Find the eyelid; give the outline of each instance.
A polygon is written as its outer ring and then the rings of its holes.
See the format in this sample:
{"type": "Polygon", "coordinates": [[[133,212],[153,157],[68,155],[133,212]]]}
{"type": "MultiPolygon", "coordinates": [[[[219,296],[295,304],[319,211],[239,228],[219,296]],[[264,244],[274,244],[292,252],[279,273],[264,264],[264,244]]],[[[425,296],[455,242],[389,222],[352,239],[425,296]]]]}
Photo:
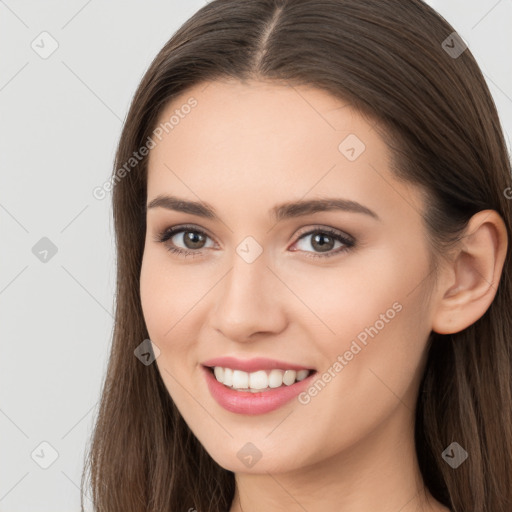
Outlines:
{"type": "Polygon", "coordinates": [[[215,237],[211,235],[209,231],[206,229],[193,224],[178,224],[176,225],[168,226],[161,230],[157,231],[157,235],[162,237],[168,235],[172,236],[180,232],[189,230],[203,234],[215,241],[215,237]]]}
{"type": "MultiPolygon", "coordinates": [[[[314,225],[308,226],[299,229],[297,236],[297,238],[310,233],[323,230],[332,231],[354,242],[355,242],[355,238],[348,233],[337,228],[325,225],[314,225]]],[[[164,235],[171,232],[174,234],[182,230],[190,229],[206,235],[215,241],[215,237],[206,229],[197,225],[191,224],[180,224],[173,226],[169,226],[157,232],[160,235],[164,235]]]]}
{"type": "Polygon", "coordinates": [[[342,245],[335,250],[334,249],[324,252],[306,251],[298,249],[293,249],[292,252],[303,252],[306,258],[320,259],[324,259],[337,256],[354,249],[356,246],[356,239],[352,236],[336,228],[317,226],[312,228],[307,228],[305,232],[299,234],[291,247],[297,244],[305,237],[318,233],[326,234],[342,245]]]}
{"type": "MultiPolygon", "coordinates": [[[[341,230],[328,226],[318,225],[304,227],[300,229],[292,246],[299,242],[301,238],[307,235],[311,235],[317,232],[328,234],[336,238],[337,241],[344,244],[344,247],[335,251],[329,251],[324,254],[312,251],[306,251],[294,250],[291,252],[305,252],[311,257],[326,257],[333,256],[346,250],[353,248],[356,244],[356,239],[351,235],[341,230]]],[[[214,243],[218,245],[214,237],[209,234],[208,230],[193,224],[181,224],[165,228],[157,233],[156,237],[154,237],[154,241],[166,244],[171,237],[188,230],[199,233],[211,239],[214,243]]],[[[184,249],[180,247],[167,248],[178,253],[197,255],[201,255],[204,248],[195,250],[189,249],[184,249]]]]}
{"type": "Polygon", "coordinates": [[[311,234],[315,232],[324,232],[331,233],[335,234],[341,238],[344,238],[353,243],[355,243],[355,238],[351,235],[337,228],[332,227],[324,225],[313,225],[313,227],[306,227],[300,229],[297,236],[297,240],[304,235],[311,234]]]}

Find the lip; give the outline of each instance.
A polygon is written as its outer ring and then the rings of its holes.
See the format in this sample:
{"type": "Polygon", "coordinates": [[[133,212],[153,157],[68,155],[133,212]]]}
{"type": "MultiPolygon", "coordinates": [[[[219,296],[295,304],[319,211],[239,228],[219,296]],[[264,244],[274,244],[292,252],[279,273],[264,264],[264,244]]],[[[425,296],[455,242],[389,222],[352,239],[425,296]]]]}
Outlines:
{"type": "Polygon", "coordinates": [[[210,367],[219,366],[224,368],[228,368],[245,371],[249,373],[261,370],[281,369],[284,370],[290,369],[298,371],[303,369],[308,370],[313,370],[313,368],[309,368],[295,364],[285,362],[261,357],[245,360],[230,356],[224,356],[226,357],[221,357],[210,359],[201,363],[204,366],[210,367]]]}
{"type": "MultiPolygon", "coordinates": [[[[232,389],[217,381],[212,371],[206,365],[202,367],[210,393],[219,405],[228,411],[239,414],[252,415],[264,414],[277,409],[289,402],[307,388],[310,384],[317,372],[313,371],[308,377],[289,386],[283,386],[265,391],[253,393],[254,392],[237,391],[232,389]]],[[[219,363],[214,366],[222,366],[219,363]]],[[[307,369],[302,367],[297,367],[300,369],[307,369]]],[[[258,369],[265,369],[259,366],[258,369]]]]}

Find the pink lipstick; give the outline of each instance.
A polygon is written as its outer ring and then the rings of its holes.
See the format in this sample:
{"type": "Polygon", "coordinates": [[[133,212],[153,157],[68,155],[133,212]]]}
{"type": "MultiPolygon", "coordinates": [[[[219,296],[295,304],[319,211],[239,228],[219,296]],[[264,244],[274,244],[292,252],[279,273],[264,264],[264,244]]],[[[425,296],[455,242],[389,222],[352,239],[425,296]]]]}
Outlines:
{"type": "Polygon", "coordinates": [[[279,408],[293,399],[309,386],[316,371],[303,366],[265,358],[256,358],[248,360],[242,360],[232,357],[223,357],[207,360],[202,363],[202,367],[210,393],[217,403],[227,410],[239,414],[254,415],[267,413],[279,408]]]}

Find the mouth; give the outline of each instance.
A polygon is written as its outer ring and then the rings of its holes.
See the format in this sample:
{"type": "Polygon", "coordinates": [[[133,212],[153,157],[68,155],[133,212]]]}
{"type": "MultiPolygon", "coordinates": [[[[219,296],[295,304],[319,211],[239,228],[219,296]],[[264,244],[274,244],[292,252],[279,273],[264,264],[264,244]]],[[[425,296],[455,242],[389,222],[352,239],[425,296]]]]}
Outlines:
{"type": "Polygon", "coordinates": [[[266,392],[285,386],[290,386],[307,378],[317,371],[312,369],[302,369],[298,370],[288,369],[285,370],[276,368],[268,370],[261,369],[253,372],[248,372],[227,367],[216,366],[205,367],[215,378],[217,382],[230,389],[241,392],[249,392],[253,393],[266,392]]]}
{"type": "Polygon", "coordinates": [[[254,415],[267,413],[277,409],[289,402],[308,387],[317,373],[315,369],[308,368],[267,359],[255,359],[248,361],[241,361],[230,357],[205,362],[201,365],[210,394],[218,404],[228,411],[239,414],[254,415]]]}

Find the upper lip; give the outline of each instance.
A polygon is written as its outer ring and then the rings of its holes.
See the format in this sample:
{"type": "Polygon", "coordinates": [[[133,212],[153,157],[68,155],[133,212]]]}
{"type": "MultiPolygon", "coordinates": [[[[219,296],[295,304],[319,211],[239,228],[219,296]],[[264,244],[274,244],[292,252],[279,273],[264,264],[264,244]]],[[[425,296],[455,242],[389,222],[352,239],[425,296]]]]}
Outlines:
{"type": "Polygon", "coordinates": [[[202,366],[213,367],[218,366],[220,367],[241,370],[249,373],[261,370],[281,369],[284,370],[311,370],[311,368],[296,364],[262,357],[253,358],[244,360],[229,356],[210,359],[202,362],[202,366]]]}

